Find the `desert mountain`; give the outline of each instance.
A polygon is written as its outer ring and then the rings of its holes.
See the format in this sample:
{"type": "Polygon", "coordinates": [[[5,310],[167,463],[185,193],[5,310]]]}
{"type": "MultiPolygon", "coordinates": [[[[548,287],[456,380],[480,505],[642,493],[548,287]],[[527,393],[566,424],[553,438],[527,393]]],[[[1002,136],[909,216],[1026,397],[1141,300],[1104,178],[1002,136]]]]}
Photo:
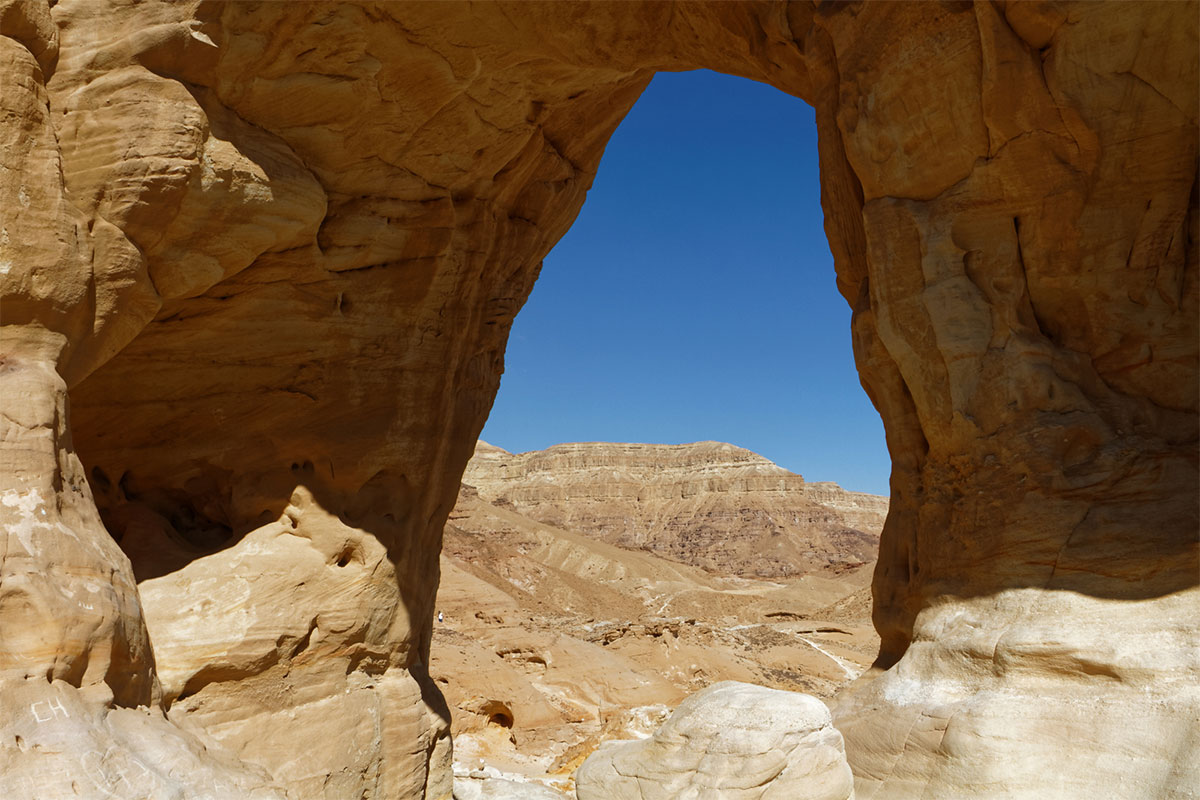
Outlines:
{"type": "Polygon", "coordinates": [[[721,573],[763,577],[782,577],[816,573],[839,574],[875,560],[888,502],[884,497],[848,491],[831,482],[812,483],[753,452],[727,443],[704,442],[676,445],[616,443],[576,443],[555,445],[545,450],[517,454],[480,442],[463,478],[484,500],[506,505],[526,517],[553,526],[572,530],[627,549],[643,549],[670,560],[721,573]]]}
{"type": "Polygon", "coordinates": [[[524,775],[561,780],[603,739],[645,735],[688,694],[722,680],[736,680],[827,696],[863,671],[874,655],[878,642],[870,623],[870,546],[879,534],[870,514],[882,522],[886,500],[847,492],[829,484],[811,484],[749,451],[715,442],[678,446],[611,444],[565,445],[517,456],[481,442],[445,531],[438,608],[444,617],[434,630],[431,672],[452,708],[458,763],[477,766],[479,761],[524,775]],[[745,566],[783,576],[787,553],[820,552],[806,573],[769,578],[736,574],[745,566]],[[852,539],[861,549],[841,555],[828,531],[850,528],[849,519],[866,527],[852,539]],[[788,543],[757,559],[754,550],[764,539],[788,543]],[[840,516],[832,502],[822,506],[815,498],[835,498],[859,516],[840,516]],[[633,535],[649,529],[658,548],[648,548],[633,535]],[[530,507],[557,521],[554,525],[526,514],[530,507]],[[704,527],[705,536],[692,536],[688,524],[704,527]],[[771,520],[787,520],[772,533],[771,520]],[[808,530],[797,520],[816,519],[808,530]],[[664,461],[657,475],[653,459],[664,461]]]}

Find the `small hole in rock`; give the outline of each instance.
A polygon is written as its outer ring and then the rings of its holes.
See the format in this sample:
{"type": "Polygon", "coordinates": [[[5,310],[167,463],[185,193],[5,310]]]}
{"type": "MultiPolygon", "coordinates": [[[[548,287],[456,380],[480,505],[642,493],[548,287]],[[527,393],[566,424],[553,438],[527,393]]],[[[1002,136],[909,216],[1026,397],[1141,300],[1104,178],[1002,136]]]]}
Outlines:
{"type": "Polygon", "coordinates": [[[104,471],[98,466],[93,466],[91,473],[96,488],[103,492],[108,492],[112,487],[112,483],[104,471]]]}
{"type": "Polygon", "coordinates": [[[504,728],[512,729],[514,722],[514,716],[511,709],[506,703],[496,700],[488,700],[478,709],[481,713],[487,716],[488,721],[488,725],[495,725],[504,728]]]}

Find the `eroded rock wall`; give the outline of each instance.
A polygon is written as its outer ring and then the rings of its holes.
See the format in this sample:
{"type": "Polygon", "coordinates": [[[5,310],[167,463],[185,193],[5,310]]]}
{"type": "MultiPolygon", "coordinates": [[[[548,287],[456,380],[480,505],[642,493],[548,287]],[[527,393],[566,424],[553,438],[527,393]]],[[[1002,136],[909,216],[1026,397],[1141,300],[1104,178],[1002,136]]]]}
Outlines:
{"type": "Polygon", "coordinates": [[[7,0],[0,4],[3,324],[0,604],[3,696],[5,797],[37,798],[75,781],[80,796],[107,797],[134,780],[149,797],[202,797],[207,786],[245,796],[340,797],[348,788],[381,797],[444,796],[451,790],[444,706],[425,677],[441,529],[498,383],[505,337],[546,253],[577,214],[609,136],[655,70],[705,67],[766,81],[817,108],[826,221],[864,384],[883,417],[894,462],[891,508],[875,582],[880,665],[837,710],[861,796],[909,797],[953,786],[956,796],[1128,790],[1128,796],[1185,796],[1196,783],[1196,597],[1197,383],[1196,6],[1186,3],[673,4],[243,3],[7,0]]]}
{"type": "MultiPolygon", "coordinates": [[[[883,673],[845,695],[837,714],[864,797],[1033,794],[1080,797],[1105,784],[1133,796],[1190,796],[1195,790],[1197,630],[1188,619],[1197,607],[1197,345],[1196,8],[1177,4],[982,4],[936,8],[891,3],[856,16],[832,14],[820,24],[836,57],[837,81],[819,81],[817,107],[836,128],[853,182],[824,196],[843,290],[855,307],[854,336],[862,380],[884,417],[894,461],[892,504],[874,584],[883,673]],[[928,46],[916,49],[895,31],[920,29],[928,46]],[[1103,754],[1133,752],[1132,770],[1103,754]]],[[[824,185],[838,181],[837,154],[823,147],[824,185]]]]}

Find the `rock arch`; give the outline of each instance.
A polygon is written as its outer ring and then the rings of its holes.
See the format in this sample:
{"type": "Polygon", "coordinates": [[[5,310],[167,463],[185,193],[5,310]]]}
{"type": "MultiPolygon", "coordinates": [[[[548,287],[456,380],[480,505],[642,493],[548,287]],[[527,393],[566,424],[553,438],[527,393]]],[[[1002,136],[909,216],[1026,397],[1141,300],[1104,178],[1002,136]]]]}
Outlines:
{"type": "Polygon", "coordinates": [[[4,797],[41,797],[77,774],[95,798],[136,780],[154,798],[177,786],[276,798],[272,780],[304,797],[368,786],[382,796],[446,796],[445,707],[425,676],[441,527],[498,383],[506,334],[546,254],[576,216],[608,138],[654,71],[706,67],[770,83],[817,109],[825,216],[863,383],[883,418],[893,459],[892,506],[875,581],[876,623],[884,642],[876,670],[842,698],[837,717],[863,797],[1066,795],[1127,786],[1129,796],[1169,796],[1195,787],[1197,524],[1197,41],[1194,3],[1004,3],[274,4],[14,0],[0,7],[4,77],[3,396],[0,603],[4,733],[60,746],[0,751],[4,797]],[[187,731],[209,729],[240,753],[241,763],[206,754],[187,731]],[[188,532],[229,531],[203,550],[188,532]],[[289,737],[312,737],[302,763],[289,737]],[[1132,767],[1108,756],[1136,752],[1132,767]]]}

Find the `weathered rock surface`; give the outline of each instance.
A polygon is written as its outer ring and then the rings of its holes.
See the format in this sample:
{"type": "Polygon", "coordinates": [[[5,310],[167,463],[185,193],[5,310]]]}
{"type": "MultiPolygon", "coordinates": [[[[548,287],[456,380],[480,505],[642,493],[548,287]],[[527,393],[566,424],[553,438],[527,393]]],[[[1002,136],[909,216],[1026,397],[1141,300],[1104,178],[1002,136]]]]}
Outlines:
{"type": "Polygon", "coordinates": [[[488,501],[509,503],[519,513],[557,527],[576,530],[626,548],[642,548],[671,559],[722,573],[776,577],[818,572],[839,573],[874,561],[878,550],[878,535],[887,513],[887,498],[842,490],[836,483],[811,483],[759,455],[730,444],[714,442],[673,445],[586,443],[554,445],[546,450],[514,454],[481,441],[462,479],[488,501]]]}
{"type": "Polygon", "coordinates": [[[469,779],[459,779],[455,781],[454,800],[563,800],[564,795],[538,785],[498,779],[473,780],[469,779]]]}
{"type": "Polygon", "coordinates": [[[829,710],[817,698],[743,683],[721,682],[689,697],[648,740],[605,744],[575,773],[578,800],[671,800],[690,796],[739,800],[854,800],[853,778],[846,760],[842,737],[833,726],[829,710]]]}
{"type": "Polygon", "coordinates": [[[426,675],[441,532],[499,380],[505,336],[547,253],[577,214],[609,136],[655,70],[707,67],[770,83],[816,108],[826,223],[864,386],[882,415],[893,459],[892,496],[873,588],[881,659],[836,709],[861,797],[1192,796],[1200,783],[1197,493],[1198,373],[1197,10],[1192,2],[664,3],[262,3],[3,0],[0,4],[0,314],[0,524],[0,697],[30,699],[0,718],[5,796],[23,800],[73,786],[79,797],[108,798],[136,779],[144,796],[204,798],[211,768],[238,790],[335,798],[349,785],[387,797],[451,793],[445,711],[426,675]],[[355,713],[308,714],[345,687],[356,707],[383,715],[346,771],[341,750],[360,724],[355,713]],[[211,617],[196,595],[232,573],[246,580],[220,592],[211,617]],[[313,772],[292,773],[298,745],[272,749],[269,741],[305,742],[313,772]],[[95,751],[114,771],[90,770],[71,755],[95,751]],[[143,738],[121,733],[132,714],[149,726],[143,738]],[[205,766],[182,770],[160,746],[205,766]],[[71,716],[45,719],[52,700],[71,716]],[[20,748],[34,729],[46,746],[20,748]]]}

